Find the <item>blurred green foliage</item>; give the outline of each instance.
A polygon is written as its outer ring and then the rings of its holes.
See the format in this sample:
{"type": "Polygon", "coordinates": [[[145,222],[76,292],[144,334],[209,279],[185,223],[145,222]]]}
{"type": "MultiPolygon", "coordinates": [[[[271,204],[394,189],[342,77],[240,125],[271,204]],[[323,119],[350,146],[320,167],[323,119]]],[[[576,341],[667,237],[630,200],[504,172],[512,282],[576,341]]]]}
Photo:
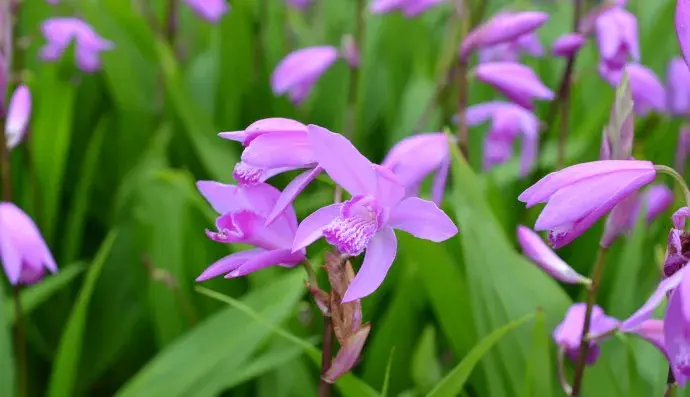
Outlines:
{"type": "MultiPolygon", "coordinates": [[[[298,13],[277,0],[234,0],[231,11],[216,25],[206,23],[181,6],[175,49],[160,36],[141,8],[148,3],[154,20],[162,21],[165,0],[72,0],[52,7],[41,0],[23,1],[19,31],[30,41],[24,57],[35,105],[29,140],[11,153],[16,202],[36,219],[60,266],[61,273],[23,291],[23,305],[27,314],[29,390],[31,396],[316,396],[321,318],[305,292],[303,270],[267,269],[240,279],[207,281],[204,286],[228,297],[236,297],[250,312],[195,292],[193,279],[212,261],[240,247],[224,246],[206,239],[204,229],[212,225],[214,215],[195,190],[194,180],[232,181],[231,170],[239,155],[239,145],[215,137],[219,131],[240,130],[258,118],[283,116],[341,131],[344,124],[349,73],[342,61],[326,72],[302,108],[272,95],[268,77],[279,60],[292,49],[319,44],[339,45],[341,36],[354,30],[355,0],[317,0],[307,13],[298,13]],[[103,71],[89,76],[77,71],[68,57],[55,65],[38,61],[41,20],[56,15],[80,15],[117,48],[103,54],[103,71]]],[[[561,286],[520,256],[514,245],[516,224],[532,225],[538,210],[527,210],[515,199],[520,191],[555,166],[555,130],[548,127],[537,174],[518,179],[516,160],[480,175],[483,127],[470,129],[470,165],[455,155],[450,186],[443,206],[459,225],[460,236],[439,245],[401,235],[397,260],[382,288],[364,300],[364,317],[374,324],[359,367],[336,384],[336,393],[347,396],[377,395],[385,386],[387,396],[418,396],[432,391],[433,396],[559,396],[551,331],[580,290],[561,286]]],[[[366,31],[354,143],[371,160],[380,160],[390,146],[413,131],[434,91],[444,51],[455,28],[451,4],[442,5],[415,19],[366,13],[366,31]]],[[[664,243],[669,218],[664,216],[648,229],[641,225],[611,248],[600,297],[601,305],[614,316],[625,317],[644,301],[658,279],[658,250],[664,243]]],[[[661,395],[667,368],[661,355],[645,343],[630,337],[606,342],[599,362],[586,372],[585,396],[661,395]]],[[[596,73],[597,49],[591,40],[578,59],[573,90],[567,163],[595,160],[614,92],[596,73]]],[[[663,77],[667,61],[678,53],[672,22],[674,0],[630,1],[629,7],[639,18],[643,62],[663,77]]],[[[671,166],[680,122],[662,115],[637,120],[635,156],[671,166]]],[[[0,396],[11,396],[15,387],[11,339],[14,314],[8,285],[0,284],[0,396]]],[[[571,25],[571,2],[539,2],[530,6],[524,0],[516,6],[543,9],[552,17],[539,34],[545,46],[571,25]]],[[[587,275],[601,231],[600,224],[558,253],[577,270],[587,275]]],[[[295,205],[300,218],[329,201],[332,188],[317,181],[295,205]]],[[[565,61],[549,57],[525,60],[551,88],[556,86],[565,61]]],[[[442,106],[434,108],[422,131],[437,131],[447,125],[442,106]]],[[[497,97],[492,89],[474,82],[470,91],[470,104],[497,97]]],[[[486,16],[507,4],[490,1],[486,16]]],[[[538,104],[537,113],[544,118],[548,104],[538,104]]],[[[451,110],[455,100],[452,93],[443,99],[451,110]]],[[[288,177],[278,177],[275,184],[283,187],[288,177]]]]}

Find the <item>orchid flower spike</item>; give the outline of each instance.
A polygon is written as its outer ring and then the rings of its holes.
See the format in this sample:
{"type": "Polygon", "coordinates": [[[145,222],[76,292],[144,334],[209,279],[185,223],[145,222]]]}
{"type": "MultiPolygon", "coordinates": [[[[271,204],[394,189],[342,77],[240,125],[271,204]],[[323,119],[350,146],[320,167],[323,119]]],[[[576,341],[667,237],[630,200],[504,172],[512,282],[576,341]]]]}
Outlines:
{"type": "Polygon", "coordinates": [[[184,0],[187,5],[199,16],[210,22],[215,23],[219,21],[229,10],[230,8],[226,1],[227,0],[184,0]]]}
{"type": "Polygon", "coordinates": [[[18,144],[22,142],[28,129],[29,122],[31,114],[32,103],[31,94],[28,88],[24,85],[20,85],[15,90],[11,98],[9,103],[5,125],[6,145],[9,150],[14,149],[18,144]]]}
{"type": "Polygon", "coordinates": [[[576,53],[585,45],[587,40],[585,36],[579,33],[567,33],[555,39],[557,40],[553,44],[552,51],[553,55],[563,57],[568,57],[572,56],[576,53]]]}
{"type": "Polygon", "coordinates": [[[522,176],[527,175],[532,169],[536,161],[539,141],[538,135],[539,131],[539,120],[532,112],[520,106],[507,102],[494,101],[476,105],[469,107],[464,114],[468,126],[474,126],[491,119],[492,124],[484,143],[484,169],[489,170],[496,165],[504,163],[511,157],[513,149],[513,142],[520,135],[522,146],[520,160],[520,172],[522,176]]]}
{"type": "Polygon", "coordinates": [[[515,103],[527,109],[533,109],[532,101],[536,99],[545,100],[553,100],[554,94],[549,88],[544,85],[534,71],[527,66],[518,63],[504,62],[493,62],[478,65],[475,70],[476,76],[480,81],[491,85],[515,103]]]}
{"type": "Polygon", "coordinates": [[[381,285],[396,255],[398,243],[393,229],[400,229],[417,237],[437,242],[446,240],[457,234],[457,228],[446,214],[432,202],[413,197],[405,198],[405,188],[388,168],[374,165],[367,159],[344,137],[317,126],[310,125],[308,135],[319,164],[337,184],[343,187],[353,197],[343,203],[336,203],[320,209],[307,217],[299,226],[293,244],[293,253],[301,250],[323,236],[327,241],[345,255],[356,256],[367,250],[362,266],[343,297],[343,302],[349,302],[369,295],[381,285]]]}
{"type": "Polygon", "coordinates": [[[638,34],[637,19],[633,14],[621,7],[612,7],[600,13],[596,19],[596,34],[602,63],[607,70],[617,71],[623,69],[627,63],[631,60],[638,62],[640,58],[639,41],[638,34]]]}
{"type": "Polygon", "coordinates": [[[303,189],[324,170],[317,166],[316,159],[307,138],[307,127],[303,124],[294,120],[282,118],[269,118],[256,121],[244,130],[218,133],[221,138],[237,141],[242,143],[245,148],[241,157],[241,161],[237,163],[233,171],[233,176],[241,186],[247,186],[262,183],[271,177],[284,172],[299,169],[307,169],[288,184],[277,201],[276,206],[267,218],[268,223],[273,222],[294,200],[303,189]]]}
{"type": "Polygon", "coordinates": [[[667,109],[672,115],[679,116],[690,116],[690,70],[684,60],[679,57],[675,57],[669,62],[667,70],[667,109]]]}
{"type": "Polygon", "coordinates": [[[399,142],[389,151],[382,164],[393,172],[399,181],[407,190],[406,197],[417,196],[422,182],[431,173],[436,172],[433,183],[431,198],[439,206],[442,200],[450,165],[449,137],[444,133],[423,133],[406,138],[399,142]]]}
{"type": "Polygon", "coordinates": [[[44,21],[41,27],[42,32],[48,43],[41,50],[41,56],[44,61],[57,61],[62,55],[73,40],[75,43],[75,50],[77,66],[84,72],[95,72],[101,67],[100,56],[101,52],[110,50],[114,48],[114,44],[98,35],[89,24],[77,18],[60,18],[51,18],[44,21]]]}
{"type": "Polygon", "coordinates": [[[0,257],[6,275],[11,285],[27,285],[36,283],[44,277],[46,269],[52,273],[56,273],[58,269],[55,261],[36,224],[29,216],[13,203],[7,202],[0,202],[0,257]]]}
{"type": "Polygon", "coordinates": [[[242,186],[228,185],[211,181],[198,181],[197,186],[199,191],[220,216],[216,220],[217,233],[207,229],[206,233],[209,238],[215,241],[228,244],[247,244],[256,248],[231,254],[222,258],[207,268],[195,281],[200,282],[225,274],[226,278],[239,277],[270,266],[277,265],[291,268],[306,259],[304,249],[292,251],[292,244],[297,228],[297,219],[291,204],[270,226],[266,226],[266,219],[273,209],[280,196],[280,192],[275,188],[267,184],[258,184],[250,186],[242,186]]]}
{"type": "Polygon", "coordinates": [[[287,93],[291,101],[297,105],[301,104],[309,94],[317,80],[325,73],[338,58],[338,49],[331,46],[318,46],[297,50],[284,57],[276,67],[271,77],[271,84],[274,94],[279,95],[287,93]]]}
{"type": "Polygon", "coordinates": [[[518,199],[526,204],[528,208],[538,203],[547,203],[536,222],[535,227],[536,231],[549,230],[549,242],[555,248],[563,247],[579,236],[616,205],[627,197],[655,179],[656,171],[654,164],[648,161],[628,160],[611,160],[609,161],[597,161],[579,164],[549,174],[523,192],[518,199]]]}
{"type": "Polygon", "coordinates": [[[586,277],[581,275],[573,269],[545,244],[539,235],[527,227],[520,225],[517,230],[518,241],[525,255],[546,272],[556,279],[563,282],[573,284],[579,283],[582,284],[590,284],[591,280],[586,277]]]}
{"type": "Polygon", "coordinates": [[[370,6],[370,11],[375,14],[387,13],[399,10],[407,17],[410,18],[417,16],[431,8],[446,1],[444,0],[374,0],[370,6]]]}
{"type": "Polygon", "coordinates": [[[478,49],[515,41],[522,36],[533,32],[544,24],[548,19],[548,14],[541,12],[527,11],[529,12],[503,13],[497,14],[485,23],[476,28],[467,35],[461,44],[459,57],[466,60],[472,53],[478,49]]]}

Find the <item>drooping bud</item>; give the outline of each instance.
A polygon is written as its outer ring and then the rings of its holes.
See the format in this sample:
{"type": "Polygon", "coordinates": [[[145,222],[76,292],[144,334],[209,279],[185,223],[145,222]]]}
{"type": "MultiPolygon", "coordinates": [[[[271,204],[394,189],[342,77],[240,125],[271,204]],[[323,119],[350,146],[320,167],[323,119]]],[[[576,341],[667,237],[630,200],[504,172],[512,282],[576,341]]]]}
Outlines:
{"type": "Polygon", "coordinates": [[[353,36],[348,34],[348,35],[343,36],[341,43],[341,55],[345,60],[351,68],[356,68],[360,66],[360,59],[359,50],[353,37],[353,36]]]}

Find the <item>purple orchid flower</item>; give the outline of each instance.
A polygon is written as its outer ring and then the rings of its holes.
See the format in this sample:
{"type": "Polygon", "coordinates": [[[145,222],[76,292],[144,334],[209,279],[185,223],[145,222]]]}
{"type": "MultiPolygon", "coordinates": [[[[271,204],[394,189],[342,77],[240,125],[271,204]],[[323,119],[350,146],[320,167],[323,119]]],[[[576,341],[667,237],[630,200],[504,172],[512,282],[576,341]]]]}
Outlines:
{"type": "Polygon", "coordinates": [[[581,275],[573,269],[545,244],[539,235],[525,226],[519,225],[517,231],[517,238],[525,256],[532,260],[536,264],[546,272],[556,279],[566,283],[575,284],[589,284],[592,282],[586,277],[581,275]]]}
{"type": "Polygon", "coordinates": [[[287,4],[292,7],[302,11],[306,10],[310,5],[312,0],[286,0],[287,4]]]}
{"type": "Polygon", "coordinates": [[[529,12],[505,13],[501,13],[497,14],[485,23],[476,28],[467,35],[463,41],[460,48],[460,56],[463,60],[467,58],[476,50],[483,48],[493,46],[514,41],[521,37],[534,31],[543,25],[548,19],[548,14],[540,12],[527,11],[529,12]]]}
{"type": "Polygon", "coordinates": [[[690,210],[686,207],[682,207],[673,214],[671,218],[673,222],[673,227],[669,233],[664,262],[663,272],[666,277],[671,277],[681,269],[685,267],[690,260],[690,252],[687,247],[690,247],[690,233],[685,231],[685,221],[690,215],[690,210]]]}
{"type": "Polygon", "coordinates": [[[29,216],[13,203],[3,201],[0,205],[0,257],[6,275],[11,285],[27,285],[36,283],[44,277],[46,269],[53,273],[58,271],[56,263],[37,226],[29,216]]]}
{"type": "Polygon", "coordinates": [[[445,2],[445,0],[374,0],[370,6],[370,11],[375,14],[386,13],[399,10],[408,18],[414,17],[441,3],[445,2]]]}
{"type": "Polygon", "coordinates": [[[222,17],[225,14],[229,11],[229,6],[225,0],[184,0],[191,9],[198,15],[208,21],[214,23],[218,22],[222,17]]]}
{"type": "Polygon", "coordinates": [[[457,228],[446,214],[432,202],[413,197],[404,198],[405,188],[388,168],[374,165],[367,159],[344,137],[317,126],[309,125],[309,139],[320,164],[334,181],[353,196],[345,202],[333,204],[320,209],[307,217],[299,226],[294,240],[293,251],[299,251],[323,236],[342,253],[351,256],[357,256],[366,250],[363,264],[344,295],[343,302],[349,302],[369,295],[380,286],[395,258],[397,245],[394,229],[400,229],[417,237],[437,242],[446,240],[457,234],[457,228]]]}
{"type": "MultiPolygon", "coordinates": [[[[625,69],[629,75],[635,113],[639,115],[644,115],[651,111],[662,113],[666,110],[666,90],[656,75],[651,69],[639,64],[631,63],[626,66],[625,69]]],[[[599,70],[602,77],[614,87],[618,85],[622,77],[622,70],[613,70],[607,69],[605,64],[600,64],[599,70]]]]}
{"type": "MultiPolygon", "coordinates": [[[[662,321],[651,319],[645,319],[633,328],[623,329],[619,320],[606,315],[600,307],[595,305],[592,309],[592,314],[589,332],[590,344],[585,363],[591,365],[595,363],[600,353],[599,343],[606,339],[614,331],[631,333],[642,338],[651,343],[660,350],[662,354],[666,354],[663,331],[664,325],[662,321]]],[[[576,361],[579,353],[580,340],[585,316],[586,307],[585,303],[574,303],[568,310],[564,319],[555,329],[553,335],[554,340],[572,361],[576,361]]]]}
{"type": "Polygon", "coordinates": [[[72,41],[75,41],[75,52],[77,65],[83,72],[93,72],[99,69],[101,64],[100,59],[101,52],[110,50],[114,48],[114,44],[98,35],[89,24],[77,18],[53,18],[45,20],[41,27],[42,32],[48,43],[41,50],[41,56],[44,61],[55,61],[59,59],[72,41]]]}
{"type": "Polygon", "coordinates": [[[207,236],[214,241],[229,244],[248,244],[256,248],[231,254],[212,264],[196,279],[198,283],[225,274],[225,278],[239,277],[270,266],[277,265],[287,267],[295,266],[305,259],[305,249],[292,251],[292,244],[297,228],[297,220],[294,210],[291,205],[270,225],[266,226],[266,219],[275,206],[280,196],[280,191],[267,184],[259,184],[241,187],[210,181],[198,181],[197,186],[199,191],[220,216],[216,220],[217,232],[206,231],[207,236]]]}
{"type": "Polygon", "coordinates": [[[8,149],[11,150],[17,146],[24,139],[29,123],[32,105],[31,94],[28,88],[24,85],[20,85],[15,90],[9,103],[5,125],[6,143],[8,149]]]}
{"type": "Polygon", "coordinates": [[[519,37],[512,41],[498,44],[481,48],[478,51],[479,63],[493,62],[518,62],[522,52],[534,57],[542,57],[544,54],[544,50],[535,32],[530,32],[519,37]]]}
{"type": "Polygon", "coordinates": [[[669,62],[667,70],[667,109],[672,115],[681,116],[690,116],[690,70],[684,60],[679,57],[675,57],[669,62]]]}
{"type": "Polygon", "coordinates": [[[608,161],[597,161],[579,164],[549,174],[521,194],[518,199],[526,204],[528,208],[538,203],[547,202],[534,227],[536,231],[549,230],[549,242],[555,248],[563,247],[579,236],[616,205],[633,193],[654,180],[656,173],[654,165],[650,161],[629,160],[612,160],[608,161]]]}
{"type": "Polygon", "coordinates": [[[685,172],[688,153],[690,152],[690,125],[684,125],[679,133],[675,156],[675,168],[679,173],[684,174],[685,172]]]}
{"type": "Polygon", "coordinates": [[[495,101],[472,106],[467,109],[465,115],[466,121],[469,126],[474,126],[491,119],[493,124],[486,137],[484,144],[484,169],[489,171],[493,166],[506,162],[512,154],[513,141],[521,135],[522,145],[520,164],[520,172],[522,176],[527,175],[534,166],[538,149],[539,138],[538,140],[539,121],[533,113],[520,106],[506,102],[495,101]]]}
{"type": "Polygon", "coordinates": [[[614,71],[623,69],[630,59],[636,62],[640,60],[640,56],[637,21],[636,17],[628,11],[621,7],[612,7],[598,14],[595,24],[598,46],[602,62],[608,70],[614,71]]]}
{"type": "Polygon", "coordinates": [[[299,105],[304,101],[311,91],[315,83],[338,58],[338,52],[337,48],[330,46],[316,46],[302,49],[292,52],[282,59],[275,69],[271,77],[271,84],[273,91],[276,95],[281,95],[287,92],[290,99],[294,104],[299,105]]]}
{"type": "MultiPolygon", "coordinates": [[[[553,339],[560,348],[564,350],[566,354],[571,360],[576,361],[579,353],[580,341],[585,316],[586,306],[584,303],[574,303],[568,310],[563,321],[556,327],[553,333],[553,339]]],[[[607,316],[601,308],[595,305],[592,310],[591,320],[589,334],[594,335],[605,334],[615,329],[619,326],[619,322],[614,318],[607,316]]],[[[586,364],[591,365],[595,363],[600,353],[598,341],[591,340],[586,360],[586,364]]]]}
{"type": "Polygon", "coordinates": [[[450,165],[449,137],[443,133],[423,133],[406,138],[399,142],[389,151],[382,164],[393,172],[399,181],[407,190],[406,196],[410,197],[418,195],[422,181],[431,173],[436,172],[433,183],[431,198],[439,206],[442,200],[450,165]]]}
{"type": "Polygon", "coordinates": [[[242,154],[241,161],[237,163],[233,171],[233,176],[241,186],[247,186],[262,183],[271,177],[284,172],[299,169],[308,169],[288,184],[277,201],[276,206],[267,218],[268,223],[273,222],[294,200],[303,189],[324,170],[317,166],[316,157],[311,148],[307,135],[308,128],[303,124],[294,120],[282,118],[269,118],[257,121],[241,131],[223,132],[218,135],[222,138],[237,141],[242,143],[245,148],[242,154]]]}
{"type": "Polygon", "coordinates": [[[678,285],[670,294],[669,301],[664,319],[664,341],[670,366],[675,376],[675,380],[682,388],[686,383],[690,376],[690,335],[688,331],[690,324],[690,278],[688,271],[682,271],[678,285]]]}
{"type": "Polygon", "coordinates": [[[557,38],[553,44],[552,51],[553,55],[557,56],[566,57],[570,57],[576,53],[585,45],[587,40],[585,36],[579,33],[567,33],[557,38]]]}
{"type": "Polygon", "coordinates": [[[690,4],[683,1],[676,1],[675,20],[675,26],[676,34],[684,60],[690,67],[690,4]]]}
{"type": "Polygon", "coordinates": [[[554,98],[554,94],[549,88],[544,85],[534,71],[530,68],[524,65],[518,63],[504,62],[493,62],[478,65],[475,72],[479,80],[493,86],[511,100],[517,104],[527,109],[533,109],[533,99],[550,100],[554,98]]]}

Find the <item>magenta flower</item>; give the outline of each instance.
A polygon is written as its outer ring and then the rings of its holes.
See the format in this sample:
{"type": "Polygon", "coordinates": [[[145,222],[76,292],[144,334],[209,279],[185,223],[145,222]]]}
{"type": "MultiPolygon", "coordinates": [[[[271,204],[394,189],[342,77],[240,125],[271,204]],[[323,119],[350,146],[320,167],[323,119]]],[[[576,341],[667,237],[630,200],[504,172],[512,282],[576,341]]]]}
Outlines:
{"type": "Polygon", "coordinates": [[[679,57],[675,57],[669,62],[667,72],[667,107],[669,112],[674,115],[681,116],[686,116],[690,115],[690,70],[684,60],[679,57]]]}
{"type": "Polygon", "coordinates": [[[214,23],[219,21],[223,15],[229,11],[229,7],[225,0],[184,0],[187,4],[196,14],[210,22],[214,23]]]}
{"type": "Polygon", "coordinates": [[[558,56],[565,57],[569,57],[578,52],[586,43],[586,37],[579,33],[567,33],[557,38],[553,44],[552,51],[553,55],[558,56]]]}
{"type": "Polygon", "coordinates": [[[198,181],[197,186],[199,191],[220,216],[216,220],[217,232],[206,231],[207,236],[214,241],[229,244],[247,244],[256,248],[231,254],[212,264],[196,279],[198,283],[225,274],[225,278],[239,277],[273,265],[289,267],[295,266],[305,259],[305,249],[292,251],[292,244],[297,228],[297,218],[291,205],[270,225],[266,227],[266,219],[275,206],[281,194],[278,190],[267,184],[260,184],[241,187],[210,181],[198,181]]]}
{"type": "Polygon", "coordinates": [[[566,283],[575,284],[577,283],[586,284],[592,283],[589,279],[579,274],[552,251],[543,241],[539,235],[525,226],[519,225],[517,229],[517,238],[525,256],[532,260],[536,264],[546,272],[556,279],[566,283]]]}
{"type": "Polygon", "coordinates": [[[26,285],[35,283],[41,280],[44,276],[46,269],[53,273],[58,271],[57,265],[38,228],[32,219],[18,207],[14,204],[9,202],[1,202],[0,207],[0,257],[6,275],[11,285],[22,284],[26,285]]]}
{"type": "Polygon", "coordinates": [[[483,24],[476,28],[467,35],[463,41],[460,48],[460,58],[467,58],[477,49],[514,41],[522,36],[534,31],[543,25],[548,19],[548,14],[541,12],[530,12],[504,13],[499,13],[483,24]]]}
{"type": "Polygon", "coordinates": [[[676,148],[675,159],[675,168],[679,173],[684,174],[685,173],[687,157],[690,150],[690,126],[684,125],[681,129],[679,134],[676,148]]]}
{"type": "Polygon", "coordinates": [[[292,181],[284,190],[277,202],[275,207],[266,220],[271,224],[294,200],[299,193],[315,178],[322,172],[322,168],[317,167],[316,157],[312,150],[307,137],[307,126],[294,120],[282,118],[270,118],[257,121],[241,131],[223,132],[218,135],[222,138],[237,141],[242,143],[245,148],[242,154],[241,161],[237,163],[233,171],[233,176],[242,187],[262,183],[271,177],[287,171],[306,168],[307,170],[292,181]]]}
{"type": "MultiPolygon", "coordinates": [[[[568,310],[563,321],[556,327],[553,333],[553,338],[556,343],[566,354],[571,360],[576,361],[579,353],[580,340],[585,316],[586,306],[584,303],[574,303],[568,310]]],[[[590,335],[603,335],[617,328],[620,323],[614,318],[607,316],[601,308],[595,305],[592,310],[591,322],[589,332],[590,335]]],[[[591,340],[586,360],[586,364],[591,365],[595,363],[600,353],[598,341],[591,340]]]]}
{"type": "Polygon", "coordinates": [[[544,55],[544,51],[538,37],[534,31],[521,36],[512,41],[498,44],[481,48],[478,51],[479,63],[494,62],[518,62],[522,52],[534,57],[540,57],[544,55]]]}
{"type": "Polygon", "coordinates": [[[549,242],[555,249],[566,245],[583,233],[599,219],[627,197],[642,187],[652,182],[657,174],[652,162],[633,160],[611,160],[609,161],[597,161],[579,164],[549,174],[521,194],[519,200],[526,203],[528,208],[538,203],[547,203],[536,222],[535,227],[536,231],[549,230],[549,242]]]}
{"type": "Polygon", "coordinates": [[[6,143],[8,149],[11,150],[17,146],[23,139],[28,128],[32,105],[31,94],[28,88],[24,85],[20,85],[15,90],[11,98],[9,103],[5,125],[6,143]]]}
{"type": "Polygon", "coordinates": [[[690,333],[687,332],[690,327],[690,278],[687,271],[679,272],[682,275],[677,286],[670,294],[669,301],[664,319],[664,342],[670,365],[675,376],[676,381],[681,387],[685,385],[690,375],[690,333]]]}
{"type": "Polygon", "coordinates": [[[675,27],[677,39],[678,39],[682,54],[686,64],[690,65],[690,4],[683,1],[676,1],[675,23],[675,27]]]}
{"type": "Polygon", "coordinates": [[[432,187],[432,199],[438,206],[442,201],[450,164],[449,137],[443,133],[423,133],[406,138],[399,142],[389,151],[382,164],[393,172],[399,181],[407,190],[406,196],[417,196],[422,182],[431,173],[436,172],[432,187]]]}
{"type": "Polygon", "coordinates": [[[413,197],[405,198],[405,188],[388,168],[374,165],[357,151],[355,147],[344,137],[317,126],[309,125],[309,138],[319,163],[333,180],[353,196],[345,202],[333,204],[320,209],[307,217],[299,226],[293,244],[293,251],[301,250],[322,236],[342,253],[351,256],[359,255],[366,250],[363,264],[344,295],[343,302],[349,302],[367,296],[376,290],[383,281],[396,256],[397,242],[393,229],[400,229],[417,237],[437,242],[443,241],[457,234],[457,229],[449,217],[432,202],[413,197]]]}
{"type": "Polygon", "coordinates": [[[83,21],[77,18],[61,18],[50,18],[43,22],[41,30],[48,43],[41,50],[41,57],[46,61],[55,61],[59,59],[72,41],[75,41],[75,52],[77,65],[83,72],[94,72],[100,68],[100,56],[101,52],[113,49],[113,43],[103,38],[96,33],[90,25],[83,21]]]}
{"type": "MultiPolygon", "coordinates": [[[[666,90],[654,72],[650,69],[642,65],[633,63],[627,65],[625,68],[629,76],[634,105],[635,114],[643,115],[651,111],[662,112],[666,111],[666,90]]],[[[606,69],[606,64],[600,64],[599,70],[602,77],[610,83],[614,87],[618,85],[622,76],[622,70],[612,70],[606,69]]]]}
{"type": "Polygon", "coordinates": [[[637,328],[652,316],[654,311],[663,301],[670,292],[678,286],[682,279],[686,269],[682,269],[671,276],[661,281],[654,292],[642,306],[633,314],[621,323],[620,329],[623,331],[629,331],[637,328]]]}
{"type": "Polygon", "coordinates": [[[321,76],[338,58],[338,51],[335,47],[329,46],[319,46],[301,49],[291,53],[281,60],[275,69],[271,77],[271,84],[273,91],[276,95],[281,95],[287,92],[293,104],[301,104],[308,95],[316,82],[321,76]]]}
{"type": "Polygon", "coordinates": [[[287,4],[296,9],[303,11],[307,8],[308,8],[311,3],[311,0],[286,0],[287,4]]]}
{"type": "Polygon", "coordinates": [[[505,163],[512,155],[514,140],[521,135],[522,146],[520,162],[520,173],[524,176],[530,172],[536,160],[539,141],[538,137],[539,121],[531,111],[511,103],[495,101],[469,107],[466,111],[466,121],[469,126],[474,126],[491,119],[492,125],[485,139],[484,146],[484,169],[489,170],[495,165],[505,163]]]}
{"type": "Polygon", "coordinates": [[[669,233],[666,252],[665,254],[663,271],[665,276],[669,277],[673,275],[681,269],[684,268],[690,259],[690,253],[688,249],[690,246],[690,233],[685,231],[685,221],[690,215],[690,210],[686,207],[682,207],[672,215],[673,227],[669,233]]]}
{"type": "Polygon", "coordinates": [[[637,21],[635,16],[621,7],[612,7],[602,12],[596,19],[596,33],[601,59],[606,68],[610,70],[620,70],[627,64],[630,59],[634,61],[640,61],[640,56],[637,21]]]}
{"type": "Polygon", "coordinates": [[[416,16],[438,4],[442,3],[446,0],[374,0],[370,6],[370,11],[375,14],[392,12],[393,11],[400,10],[408,18],[416,16]]]}
{"type": "Polygon", "coordinates": [[[518,63],[504,62],[492,62],[478,65],[476,69],[476,75],[479,80],[493,86],[511,100],[517,104],[527,109],[533,109],[532,101],[536,99],[547,100],[553,99],[554,95],[552,91],[544,85],[534,71],[530,68],[524,65],[518,63]]]}

